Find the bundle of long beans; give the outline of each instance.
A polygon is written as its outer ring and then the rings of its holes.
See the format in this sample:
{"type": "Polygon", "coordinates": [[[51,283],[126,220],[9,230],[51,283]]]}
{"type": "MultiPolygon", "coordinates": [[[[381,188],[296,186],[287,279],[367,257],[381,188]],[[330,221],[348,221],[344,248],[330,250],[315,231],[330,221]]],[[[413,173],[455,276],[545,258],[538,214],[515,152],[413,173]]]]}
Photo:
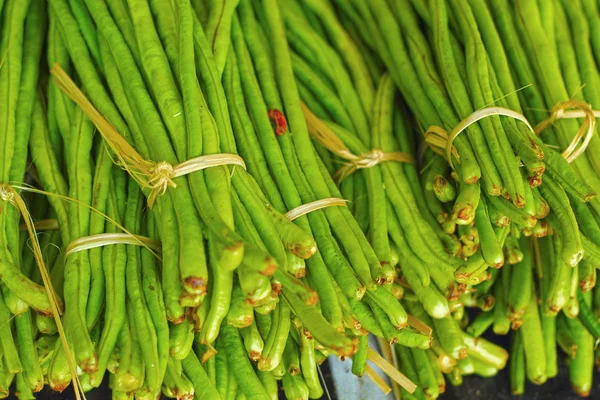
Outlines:
{"type": "MultiPolygon", "coordinates": [[[[557,345],[566,351],[572,387],[582,397],[590,393],[594,363],[594,339],[599,334],[590,291],[595,287],[598,243],[598,173],[595,125],[598,70],[597,35],[600,22],[597,3],[590,1],[489,1],[367,1],[332,1],[329,7],[338,11],[340,24],[347,30],[373,79],[388,71],[415,117],[422,140],[430,146],[421,157],[424,202],[443,229],[455,227],[468,266],[455,269],[455,280],[468,284],[467,293],[458,298],[460,303],[483,310],[465,330],[476,337],[492,326],[496,334],[511,334],[511,388],[514,394],[523,394],[525,377],[538,385],[557,374],[557,345]],[[580,111],[568,115],[573,108],[580,111]]],[[[318,1],[307,1],[305,9],[313,17],[322,15],[328,5],[318,1]]],[[[489,370],[468,369],[460,364],[450,380],[473,371],[485,376],[489,370]]],[[[461,312],[453,312],[465,327],[468,322],[461,312]]],[[[320,31],[328,37],[329,25],[323,22],[320,31]]]]}
{"type": "Polygon", "coordinates": [[[9,98],[30,103],[3,105],[8,153],[17,136],[21,147],[8,156],[21,170],[3,179],[3,217],[10,221],[3,244],[13,254],[3,258],[5,299],[3,353],[3,388],[8,389],[16,373],[18,396],[26,398],[47,384],[61,392],[73,381],[77,393],[99,386],[108,372],[114,397],[155,398],[159,393],[178,398],[277,397],[276,379],[282,379],[289,397],[321,397],[322,391],[316,368],[330,353],[344,358],[360,351],[363,371],[368,357],[366,334],[353,309],[370,323],[384,325],[393,340],[409,346],[428,348],[432,337],[408,326],[408,315],[394,295],[379,285],[393,282],[393,268],[385,270],[351,213],[339,205],[289,219],[287,212],[306,204],[340,195],[331,177],[320,165],[307,132],[285,46],[279,54],[242,31],[249,23],[261,27],[267,36],[286,41],[275,1],[269,6],[273,13],[255,18],[252,3],[213,5],[207,14],[186,0],[171,3],[136,1],[54,1],[48,4],[36,0],[29,2],[10,1],[2,6],[2,53],[8,55],[1,71],[9,98]],[[33,211],[20,210],[26,222],[31,218],[54,221],[59,230],[39,240],[23,232],[21,243],[12,243],[18,233],[19,188],[33,211]],[[42,274],[33,273],[34,253],[50,265],[51,283],[43,282],[57,293],[56,299],[46,295],[40,280],[46,266],[38,261],[42,274]],[[27,137],[31,131],[31,165],[25,175],[27,137]],[[262,61],[277,66],[272,57],[288,67],[255,69],[262,61]],[[215,163],[196,168],[208,155],[215,163]],[[45,41],[47,60],[41,63],[42,45],[45,41]],[[31,122],[31,126],[16,126],[14,113],[20,123],[31,122]],[[363,301],[364,293],[379,319],[363,301]],[[12,334],[10,313],[17,316],[12,334]],[[29,326],[21,326],[24,316],[31,319],[29,326]],[[42,64],[41,73],[27,70],[42,64]],[[191,164],[192,172],[177,174],[191,164]],[[39,244],[31,253],[29,240],[39,244]],[[48,29],[37,20],[48,19],[48,29]],[[15,133],[14,125],[28,134],[15,133]],[[57,316],[64,302],[64,316],[57,316]]]}
{"type": "Polygon", "coordinates": [[[77,397],[108,379],[114,398],[228,398],[275,399],[280,380],[287,398],[319,398],[324,394],[317,368],[329,356],[352,358],[352,372],[373,378],[383,390],[390,390],[366,362],[370,360],[391,376],[396,393],[407,398],[438,398],[447,383],[460,384],[464,375],[493,376],[509,362],[512,392],[523,393],[525,378],[539,385],[557,373],[557,345],[565,352],[575,392],[589,394],[594,364],[594,338],[600,337],[600,290],[594,289],[600,257],[599,143],[594,134],[598,84],[600,14],[595,1],[359,0],[106,0],[0,0],[0,136],[4,142],[0,187],[0,345],[0,395],[8,396],[13,381],[19,398],[32,398],[45,384],[60,392],[73,383],[77,397]],[[490,326],[496,334],[511,334],[510,352],[480,337],[490,326]],[[379,337],[381,356],[368,346],[367,334],[379,337]]]}

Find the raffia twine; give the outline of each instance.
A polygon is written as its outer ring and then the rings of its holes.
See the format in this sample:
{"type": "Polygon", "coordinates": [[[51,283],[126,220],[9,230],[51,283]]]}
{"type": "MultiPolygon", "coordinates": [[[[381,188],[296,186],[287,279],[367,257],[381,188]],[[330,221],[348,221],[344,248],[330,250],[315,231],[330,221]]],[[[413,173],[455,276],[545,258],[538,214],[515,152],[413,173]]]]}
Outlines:
{"type": "Polygon", "coordinates": [[[371,168],[381,163],[391,161],[415,164],[414,156],[410,153],[404,152],[385,152],[380,149],[374,149],[359,155],[354,155],[336,134],[328,127],[302,102],[302,108],[310,135],[323,146],[336,155],[348,161],[334,175],[334,179],[338,184],[351,174],[360,169],[371,168]]]}
{"type": "Polygon", "coordinates": [[[34,258],[39,270],[49,302],[53,318],[56,324],[60,340],[66,355],[68,366],[71,373],[75,396],[78,400],[85,397],[81,388],[75,364],[68,342],[61,319],[62,311],[61,303],[51,281],[50,275],[44,261],[33,220],[22,197],[10,184],[0,184],[0,200],[10,204],[18,209],[24,220],[26,228],[32,244],[32,249],[34,253],[34,258]]]}
{"type": "Polygon", "coordinates": [[[584,121],[568,147],[562,152],[562,156],[570,163],[584,153],[594,134],[596,123],[596,118],[600,116],[600,111],[593,110],[589,104],[578,100],[567,100],[554,106],[549,117],[533,128],[525,116],[513,110],[501,107],[488,107],[478,110],[461,121],[450,133],[438,126],[430,126],[425,133],[425,141],[433,151],[445,157],[454,169],[453,158],[460,164],[460,157],[453,143],[457,136],[473,124],[483,119],[493,115],[505,116],[513,118],[524,123],[531,132],[538,135],[559,119],[584,118],[584,121]]]}
{"type": "Polygon", "coordinates": [[[125,169],[134,180],[142,187],[150,189],[150,193],[148,197],[148,206],[152,208],[158,196],[163,195],[169,187],[173,188],[177,187],[173,179],[200,170],[213,167],[229,165],[236,165],[246,169],[246,165],[240,156],[226,153],[206,155],[193,158],[174,166],[166,161],[155,162],[144,158],[132,147],[100,113],[77,86],[63,69],[57,63],[50,69],[56,83],[67,96],[77,104],[90,120],[94,123],[98,130],[118,159],[118,165],[125,169]]]}

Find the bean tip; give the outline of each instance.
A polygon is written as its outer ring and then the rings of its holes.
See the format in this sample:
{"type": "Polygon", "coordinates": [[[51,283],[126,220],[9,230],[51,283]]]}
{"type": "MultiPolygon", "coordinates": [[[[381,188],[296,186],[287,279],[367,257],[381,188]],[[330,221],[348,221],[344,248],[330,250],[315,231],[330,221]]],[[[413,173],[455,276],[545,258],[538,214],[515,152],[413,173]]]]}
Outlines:
{"type": "Polygon", "coordinates": [[[310,290],[305,299],[305,304],[309,306],[315,305],[318,301],[319,300],[319,296],[317,292],[313,290],[310,290]]]}
{"type": "Polygon", "coordinates": [[[271,285],[272,295],[273,293],[277,297],[280,293],[282,289],[282,284],[279,282],[272,282],[271,285]]]}
{"type": "Polygon", "coordinates": [[[266,268],[263,269],[260,273],[265,276],[272,276],[275,272],[277,269],[277,264],[275,263],[268,263],[266,268]]]}
{"type": "Polygon", "coordinates": [[[193,276],[187,276],[184,281],[185,289],[189,291],[194,294],[201,294],[206,293],[206,281],[203,277],[193,276]]]}
{"type": "Polygon", "coordinates": [[[306,268],[300,268],[295,271],[294,272],[293,276],[299,279],[304,278],[306,274],[306,268]]]}
{"type": "Polygon", "coordinates": [[[527,177],[527,181],[528,181],[530,187],[533,188],[540,186],[542,183],[542,176],[541,174],[539,175],[532,175],[527,177]]]}
{"type": "Polygon", "coordinates": [[[518,318],[520,319],[513,319],[511,322],[511,329],[516,331],[517,330],[521,327],[523,322],[522,319],[518,318]]]}
{"type": "Polygon", "coordinates": [[[589,292],[595,286],[595,282],[591,281],[590,281],[587,279],[582,279],[579,284],[580,288],[581,288],[582,292],[589,292]]]}
{"type": "Polygon", "coordinates": [[[590,393],[590,389],[585,390],[585,389],[583,390],[574,386],[573,385],[573,389],[579,397],[589,397],[590,393]]]}
{"type": "Polygon", "coordinates": [[[70,380],[67,382],[56,382],[52,380],[50,380],[50,388],[54,391],[60,393],[62,393],[70,384],[70,380]]]}
{"type": "Polygon", "coordinates": [[[456,212],[455,221],[457,224],[461,224],[466,225],[471,223],[474,217],[474,208],[473,206],[469,204],[456,212]]]}
{"type": "Polygon", "coordinates": [[[519,194],[517,194],[513,200],[513,204],[518,208],[524,208],[526,204],[526,201],[524,197],[519,194]]]}
{"type": "Polygon", "coordinates": [[[503,190],[502,186],[494,185],[491,186],[489,193],[492,196],[499,196],[502,194],[502,190],[503,190]]]}
{"type": "Polygon", "coordinates": [[[84,360],[80,364],[80,366],[85,373],[92,373],[97,372],[98,368],[98,358],[96,353],[94,352],[91,356],[84,360]]]}
{"type": "Polygon", "coordinates": [[[537,385],[541,385],[545,383],[547,379],[547,377],[548,376],[541,374],[537,376],[532,378],[531,381],[533,383],[537,385]]]}
{"type": "Polygon", "coordinates": [[[481,307],[484,311],[487,310],[489,310],[494,306],[495,302],[495,297],[491,295],[488,295],[483,302],[482,306],[481,307]]]}
{"type": "Polygon", "coordinates": [[[464,181],[465,184],[474,184],[478,182],[480,178],[480,177],[476,175],[472,175],[472,176],[465,178],[464,181]]]}

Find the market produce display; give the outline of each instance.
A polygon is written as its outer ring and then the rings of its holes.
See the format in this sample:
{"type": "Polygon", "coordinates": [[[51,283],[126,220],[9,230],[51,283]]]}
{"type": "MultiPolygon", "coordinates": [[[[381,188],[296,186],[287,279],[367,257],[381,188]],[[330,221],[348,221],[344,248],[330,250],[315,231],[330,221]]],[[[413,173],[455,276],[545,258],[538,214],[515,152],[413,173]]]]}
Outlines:
{"type": "Polygon", "coordinates": [[[442,398],[447,384],[458,385],[470,374],[490,377],[508,367],[512,394],[524,394],[526,380],[540,385],[557,374],[559,359],[567,359],[571,386],[578,395],[589,396],[594,368],[600,364],[600,288],[596,288],[596,268],[600,268],[600,147],[595,127],[600,108],[600,2],[583,0],[0,0],[0,396],[31,400],[46,385],[59,393],[71,385],[78,400],[108,380],[114,399],[278,399],[280,387],[289,400],[325,397],[319,366],[329,357],[351,359],[353,374],[371,378],[383,391],[405,399],[442,398]],[[481,337],[488,330],[511,337],[508,350],[481,337]],[[372,369],[375,365],[390,378],[391,387],[372,369]],[[368,334],[377,337],[380,348],[369,347],[368,334]]]}

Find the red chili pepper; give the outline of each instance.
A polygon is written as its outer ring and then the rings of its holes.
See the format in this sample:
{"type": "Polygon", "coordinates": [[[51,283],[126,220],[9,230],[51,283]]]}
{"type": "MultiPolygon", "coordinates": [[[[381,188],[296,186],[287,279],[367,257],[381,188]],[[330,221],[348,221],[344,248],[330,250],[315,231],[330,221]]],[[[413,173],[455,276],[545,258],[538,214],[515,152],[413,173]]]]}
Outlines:
{"type": "Polygon", "coordinates": [[[287,122],[285,117],[283,113],[276,109],[271,109],[268,113],[269,118],[271,122],[272,127],[274,131],[277,136],[282,136],[287,130],[287,122]]]}

